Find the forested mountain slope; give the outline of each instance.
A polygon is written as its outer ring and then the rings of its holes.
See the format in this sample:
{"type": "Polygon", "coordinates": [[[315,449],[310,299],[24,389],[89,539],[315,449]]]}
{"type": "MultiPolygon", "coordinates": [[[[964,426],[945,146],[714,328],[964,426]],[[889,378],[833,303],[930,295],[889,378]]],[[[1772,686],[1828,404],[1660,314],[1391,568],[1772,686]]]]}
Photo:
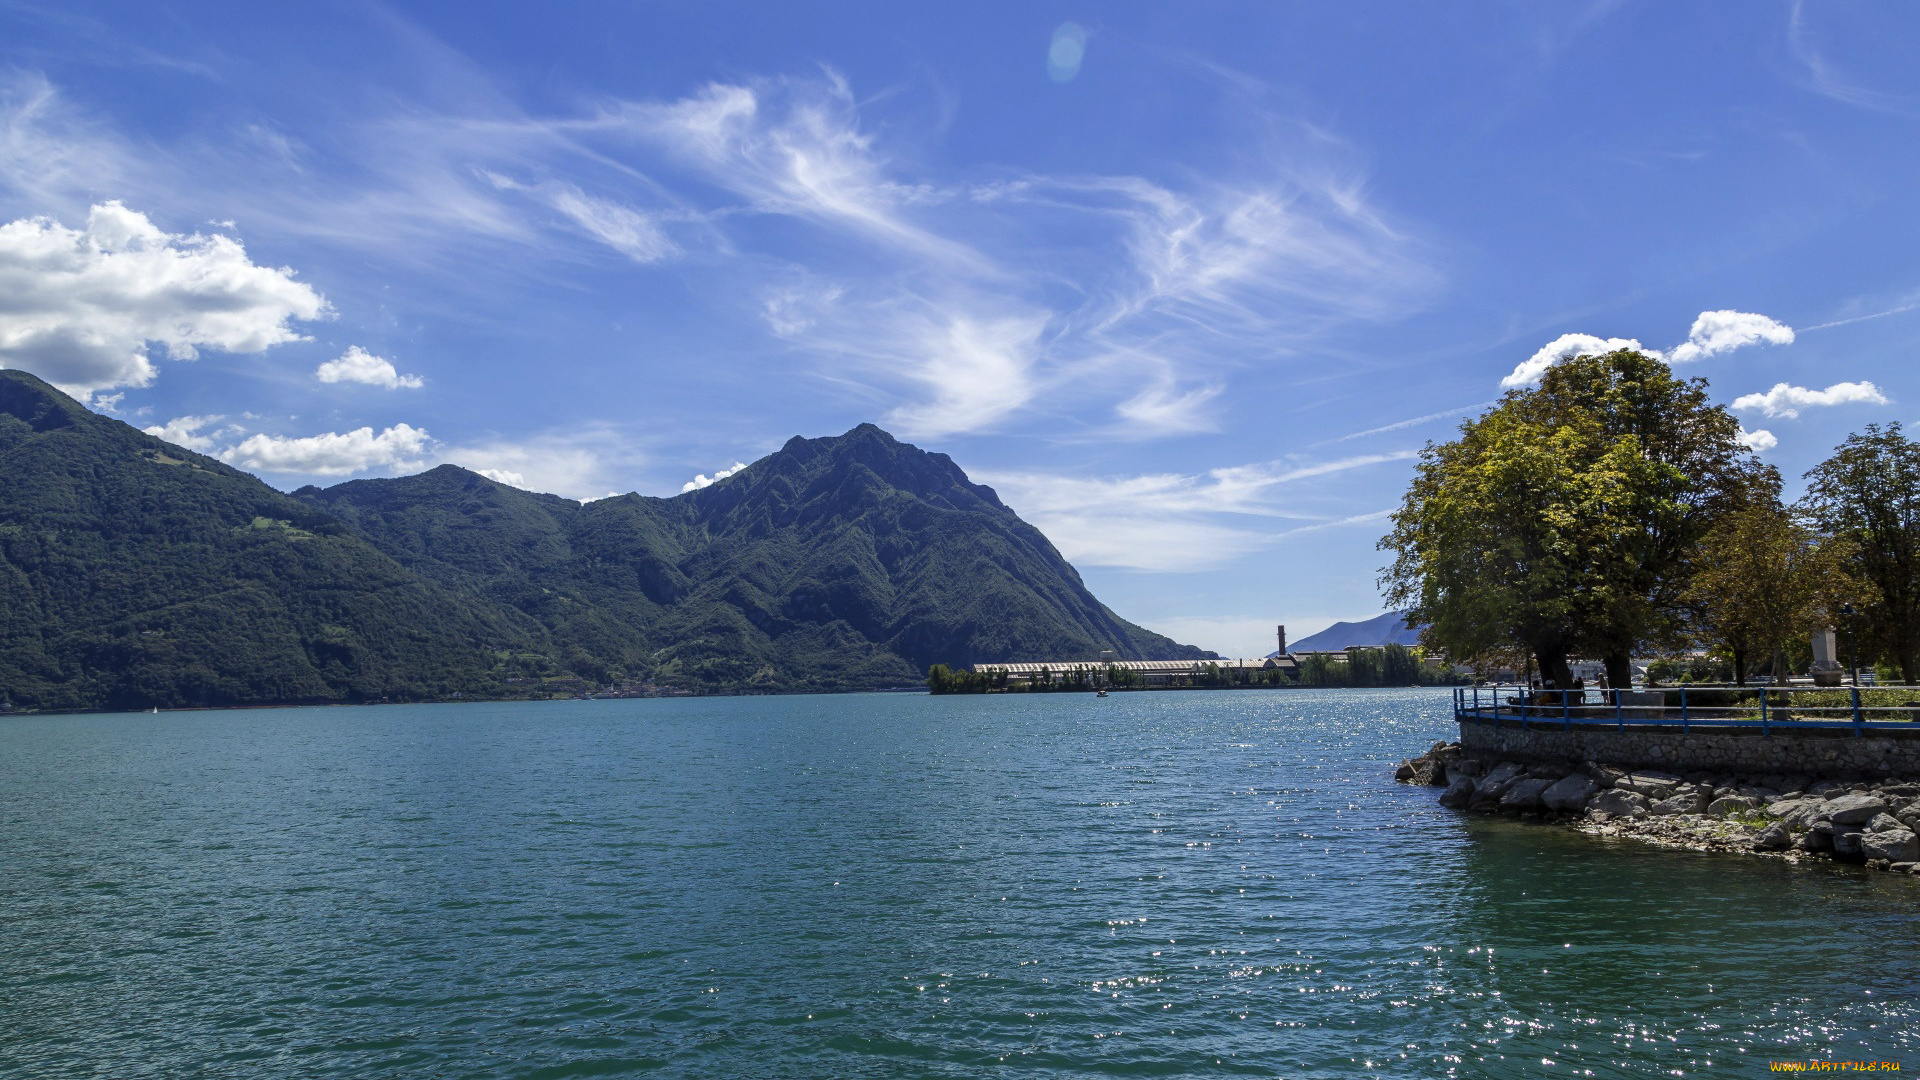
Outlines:
{"type": "Polygon", "coordinates": [[[869,424],[835,438],[800,439],[713,486],[669,499],[627,495],[586,503],[521,491],[457,467],[281,494],[252,476],[97,414],[29,374],[0,369],[0,701],[18,708],[102,708],[491,697],[539,691],[542,678],[659,682],[700,690],[853,689],[916,683],[929,665],[1030,658],[1092,660],[1105,648],[1129,658],[1200,658],[1208,655],[1125,622],[1100,604],[1049,542],[946,458],[901,443],[869,424]]]}
{"type": "Polygon", "coordinates": [[[487,691],[494,652],[545,649],[545,632],[536,621],[510,609],[476,604],[409,571],[313,504],[278,492],[249,475],[96,414],[27,373],[0,369],[0,695],[17,708],[93,708],[431,698],[487,691]]]}

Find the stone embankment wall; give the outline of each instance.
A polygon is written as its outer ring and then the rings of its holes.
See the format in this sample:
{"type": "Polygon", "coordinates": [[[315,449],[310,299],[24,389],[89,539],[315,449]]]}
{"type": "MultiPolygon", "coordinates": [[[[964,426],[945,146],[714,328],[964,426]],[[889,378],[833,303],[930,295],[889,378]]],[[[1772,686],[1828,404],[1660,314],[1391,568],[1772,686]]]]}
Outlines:
{"type": "Polygon", "coordinates": [[[1755,729],[1683,732],[1679,729],[1621,731],[1609,726],[1575,724],[1570,731],[1550,722],[1522,726],[1511,719],[1500,724],[1462,719],[1460,745],[1470,756],[1535,763],[1566,763],[1601,762],[1618,767],[1751,774],[1787,773],[1837,777],[1920,777],[1920,729],[1913,736],[1874,734],[1856,737],[1850,732],[1829,730],[1819,733],[1775,728],[1769,735],[1755,729]]]}
{"type": "Polygon", "coordinates": [[[1587,832],[1702,850],[1753,852],[1790,859],[1829,859],[1920,875],[1920,732],[1855,737],[1851,732],[1699,732],[1548,725],[1491,724],[1462,718],[1460,744],[1440,744],[1398,767],[1396,780],[1445,788],[1439,803],[1450,808],[1557,818],[1587,832]]]}

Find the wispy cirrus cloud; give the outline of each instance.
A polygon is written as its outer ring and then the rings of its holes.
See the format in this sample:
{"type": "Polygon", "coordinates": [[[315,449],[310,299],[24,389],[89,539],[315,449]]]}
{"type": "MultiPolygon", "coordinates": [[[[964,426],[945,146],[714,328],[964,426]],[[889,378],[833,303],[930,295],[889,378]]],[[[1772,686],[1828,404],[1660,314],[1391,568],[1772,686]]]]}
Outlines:
{"type": "Polygon", "coordinates": [[[1046,472],[986,472],[975,478],[996,488],[1011,507],[1043,531],[1071,562],[1148,571],[1179,572],[1213,569],[1296,534],[1378,522],[1384,513],[1320,515],[1305,513],[1278,502],[1277,495],[1309,481],[1418,457],[1415,450],[1401,450],[1327,460],[1265,463],[1217,468],[1198,475],[1163,473],[1094,478],[1046,472]],[[1283,528],[1253,522],[1290,521],[1301,523],[1283,528]]]}

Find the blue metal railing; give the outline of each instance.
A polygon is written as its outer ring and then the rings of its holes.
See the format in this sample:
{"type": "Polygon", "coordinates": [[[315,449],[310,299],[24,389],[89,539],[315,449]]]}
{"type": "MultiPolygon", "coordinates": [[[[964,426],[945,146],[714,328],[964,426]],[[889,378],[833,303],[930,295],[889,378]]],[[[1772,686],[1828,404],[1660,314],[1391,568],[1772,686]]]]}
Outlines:
{"type": "Polygon", "coordinates": [[[1880,686],[1867,688],[1871,698],[1865,700],[1859,686],[1823,687],[1808,685],[1707,686],[1695,685],[1633,689],[1545,690],[1514,685],[1477,685],[1453,689],[1454,712],[1459,721],[1526,726],[1549,724],[1569,731],[1574,726],[1607,725],[1623,731],[1630,725],[1677,727],[1685,733],[1697,728],[1757,728],[1765,736],[1778,729],[1845,729],[1860,737],[1869,731],[1898,731],[1920,736],[1920,687],[1880,686]]]}

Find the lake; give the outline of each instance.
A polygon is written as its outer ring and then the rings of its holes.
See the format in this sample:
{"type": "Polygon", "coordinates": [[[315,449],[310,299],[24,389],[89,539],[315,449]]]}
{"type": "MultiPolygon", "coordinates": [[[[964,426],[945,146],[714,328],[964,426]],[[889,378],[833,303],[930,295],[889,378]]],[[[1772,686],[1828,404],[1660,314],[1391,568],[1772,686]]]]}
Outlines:
{"type": "Polygon", "coordinates": [[[1462,816],[1390,778],[1392,764],[1452,735],[1445,690],[1286,690],[979,697],[872,695],[447,705],[0,719],[0,1074],[30,1077],[496,1077],[1749,1076],[1784,1058],[1920,1062],[1920,880],[1850,868],[1662,851],[1534,824],[1462,816]]]}

